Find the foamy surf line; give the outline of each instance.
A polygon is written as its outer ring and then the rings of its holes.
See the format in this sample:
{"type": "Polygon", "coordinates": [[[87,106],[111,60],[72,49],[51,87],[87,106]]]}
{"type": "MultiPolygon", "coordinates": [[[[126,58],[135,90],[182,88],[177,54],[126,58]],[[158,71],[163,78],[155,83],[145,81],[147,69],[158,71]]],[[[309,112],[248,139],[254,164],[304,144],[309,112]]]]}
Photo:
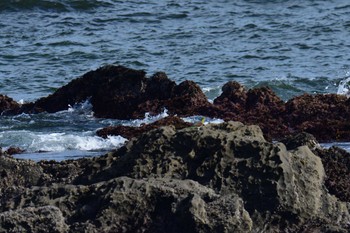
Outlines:
{"type": "Polygon", "coordinates": [[[24,150],[28,152],[32,152],[45,151],[49,152],[69,150],[84,150],[88,151],[99,150],[106,150],[115,148],[119,147],[125,143],[126,139],[120,136],[111,136],[106,139],[97,136],[83,135],[78,135],[62,133],[51,133],[47,134],[43,133],[37,133],[26,131],[7,131],[5,136],[3,132],[0,135],[0,139],[4,139],[7,138],[11,140],[16,140],[20,142],[19,147],[24,150]]]}

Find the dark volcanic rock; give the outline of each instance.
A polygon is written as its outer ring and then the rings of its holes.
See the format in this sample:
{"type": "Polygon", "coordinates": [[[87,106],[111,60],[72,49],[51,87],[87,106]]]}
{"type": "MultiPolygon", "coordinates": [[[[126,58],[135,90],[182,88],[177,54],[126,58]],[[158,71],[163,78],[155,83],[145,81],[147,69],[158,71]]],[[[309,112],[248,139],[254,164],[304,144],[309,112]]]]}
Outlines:
{"type": "Polygon", "coordinates": [[[20,108],[20,105],[15,101],[11,98],[7,96],[3,95],[0,95],[0,113],[3,114],[14,114],[18,112],[20,108]]]}
{"type": "Polygon", "coordinates": [[[322,160],[327,176],[325,182],[326,187],[328,188],[329,192],[337,197],[341,200],[346,202],[350,202],[350,154],[344,150],[340,148],[336,147],[331,147],[330,149],[316,150],[315,152],[322,160]]]}
{"type": "Polygon", "coordinates": [[[150,131],[150,130],[158,128],[162,126],[168,126],[173,125],[176,129],[180,129],[188,127],[193,126],[193,124],[184,121],[180,118],[176,116],[170,116],[165,118],[164,118],[150,124],[146,124],[139,127],[125,126],[119,125],[121,126],[112,126],[98,130],[97,133],[98,136],[105,138],[112,135],[119,135],[125,138],[129,139],[140,136],[142,133],[150,131]]]}
{"type": "Polygon", "coordinates": [[[34,103],[27,104],[22,107],[22,111],[33,113],[45,111],[50,112],[55,112],[67,109],[69,105],[73,105],[80,102],[90,99],[96,117],[123,119],[133,119],[143,117],[146,112],[153,114],[159,114],[166,107],[171,114],[188,115],[196,115],[198,108],[209,104],[205,96],[202,92],[198,85],[190,81],[186,81],[178,85],[174,82],[168,79],[165,73],[157,73],[150,78],[146,78],[144,71],[131,69],[121,66],[115,66],[109,65],[87,73],[80,78],[74,80],[51,95],[40,99],[34,103]]]}
{"type": "Polygon", "coordinates": [[[4,153],[2,154],[9,155],[20,154],[24,152],[24,150],[20,148],[16,147],[9,147],[8,149],[1,153],[4,153]]]}
{"type": "MultiPolygon", "coordinates": [[[[11,231],[18,222],[20,228],[23,222],[28,221],[28,229],[33,229],[31,223],[36,222],[40,227],[46,221],[49,228],[66,229],[60,216],[60,212],[70,232],[239,232],[348,232],[350,218],[347,194],[339,197],[339,192],[344,191],[340,186],[332,191],[335,196],[331,195],[324,184],[337,164],[332,165],[330,170],[325,170],[320,158],[312,152],[320,150],[323,157],[332,156],[333,151],[309,148],[312,139],[306,136],[295,136],[286,141],[289,151],[283,143],[272,143],[265,140],[259,126],[247,126],[237,122],[228,122],[217,125],[208,125],[200,127],[189,127],[177,130],[172,126],[161,127],[143,134],[131,140],[128,144],[117,151],[95,158],[60,162],[41,162],[37,164],[9,158],[0,160],[1,173],[5,174],[0,185],[0,221],[0,228],[11,231]],[[55,206],[51,214],[44,218],[34,217],[41,216],[42,210],[37,208],[55,206]],[[24,174],[33,178],[25,180],[24,174]]],[[[345,158],[344,153],[338,157],[345,158]]],[[[340,177],[335,175],[332,180],[340,177]]],[[[340,159],[335,163],[342,163],[340,159]]]]}

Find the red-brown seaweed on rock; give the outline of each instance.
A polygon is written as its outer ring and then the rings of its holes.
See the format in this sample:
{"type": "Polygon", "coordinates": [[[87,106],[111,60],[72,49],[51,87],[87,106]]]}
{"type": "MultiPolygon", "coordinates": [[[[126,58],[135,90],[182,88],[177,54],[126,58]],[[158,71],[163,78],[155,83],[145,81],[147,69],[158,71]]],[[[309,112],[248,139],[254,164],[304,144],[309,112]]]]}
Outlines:
{"type": "Polygon", "coordinates": [[[147,112],[153,115],[159,114],[166,108],[170,115],[187,116],[199,115],[243,122],[247,124],[256,124],[261,127],[267,139],[279,139],[289,134],[299,132],[307,132],[313,134],[320,142],[331,141],[350,141],[350,100],[345,96],[334,94],[320,94],[314,95],[306,94],[295,97],[285,103],[268,87],[261,87],[248,90],[235,81],[230,81],[223,86],[221,95],[216,98],[213,103],[210,103],[198,85],[192,81],[185,81],[178,84],[168,78],[164,72],[159,72],[148,78],[144,70],[135,70],[120,66],[108,65],[89,72],[65,85],[52,94],[31,103],[20,105],[7,96],[0,96],[0,111],[4,114],[32,113],[47,112],[51,113],[67,109],[69,106],[89,99],[96,117],[104,118],[129,119],[143,118],[147,112]]]}

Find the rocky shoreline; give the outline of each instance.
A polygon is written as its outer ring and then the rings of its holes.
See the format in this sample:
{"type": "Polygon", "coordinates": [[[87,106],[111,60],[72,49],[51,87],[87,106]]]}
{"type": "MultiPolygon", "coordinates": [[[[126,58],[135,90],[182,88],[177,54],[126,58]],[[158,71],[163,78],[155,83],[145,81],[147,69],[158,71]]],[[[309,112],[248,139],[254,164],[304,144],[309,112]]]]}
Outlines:
{"type": "Polygon", "coordinates": [[[305,133],[291,136],[280,143],[267,142],[259,126],[247,126],[238,122],[226,122],[221,124],[210,124],[203,126],[177,129],[173,126],[166,126],[151,130],[131,140],[120,149],[102,156],[88,159],[69,160],[61,162],[49,161],[34,162],[16,159],[5,155],[0,157],[1,177],[0,188],[0,232],[350,232],[350,181],[349,162],[350,154],[338,148],[321,149],[313,136],[305,133]]]}
{"type": "Polygon", "coordinates": [[[313,134],[319,142],[340,141],[350,141],[350,99],[345,96],[334,94],[318,94],[314,95],[306,94],[292,98],[286,102],[282,101],[269,87],[264,87],[247,90],[237,82],[231,81],[222,86],[222,93],[211,104],[205,95],[197,84],[191,81],[185,81],[177,84],[169,79],[165,73],[159,72],[147,79],[145,71],[131,69],[121,66],[108,65],[87,73],[60,88],[51,95],[40,99],[32,103],[19,104],[9,97],[0,95],[0,113],[5,114],[38,113],[45,111],[51,113],[64,110],[75,104],[89,99],[93,107],[93,111],[96,117],[120,119],[132,119],[143,118],[146,112],[155,115],[167,109],[170,115],[182,117],[198,115],[242,122],[246,124],[254,124],[260,126],[268,140],[279,140],[287,135],[300,132],[307,132],[313,134]]]}
{"type": "Polygon", "coordinates": [[[158,114],[166,108],[170,116],[154,123],[137,128],[119,126],[102,129],[96,133],[102,137],[115,134],[125,136],[129,141],[119,149],[98,157],[58,162],[52,161],[35,161],[16,159],[10,155],[15,149],[0,154],[0,232],[206,232],[350,232],[350,154],[339,148],[324,149],[319,146],[318,141],[349,140],[350,101],[347,97],[333,94],[323,95],[303,95],[284,102],[267,87],[247,90],[236,82],[229,82],[223,86],[221,95],[210,103],[197,84],[188,80],[178,84],[168,79],[165,73],[158,73],[147,79],[145,72],[130,69],[120,66],[106,66],[90,72],[64,86],[51,95],[30,103],[20,105],[7,96],[0,96],[0,111],[4,114],[55,112],[66,109],[70,105],[90,99],[96,117],[104,117],[122,119],[134,119],[143,117],[145,113],[158,114]],[[225,123],[204,125],[185,122],[178,117],[199,115],[224,119],[225,123]]]}

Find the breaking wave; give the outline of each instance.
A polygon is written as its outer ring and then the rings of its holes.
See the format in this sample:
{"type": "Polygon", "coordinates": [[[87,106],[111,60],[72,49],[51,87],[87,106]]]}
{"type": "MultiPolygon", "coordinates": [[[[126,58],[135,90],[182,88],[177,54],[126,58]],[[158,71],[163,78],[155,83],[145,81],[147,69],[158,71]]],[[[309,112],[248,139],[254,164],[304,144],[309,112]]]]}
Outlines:
{"type": "Polygon", "coordinates": [[[106,139],[101,138],[97,136],[94,136],[94,132],[86,132],[80,135],[71,134],[65,133],[38,133],[27,131],[21,130],[23,131],[9,131],[0,133],[0,139],[3,143],[11,145],[14,141],[21,142],[18,146],[26,151],[26,153],[43,152],[59,152],[72,150],[89,151],[105,151],[115,149],[121,147],[128,140],[120,136],[111,136],[106,139]]]}

